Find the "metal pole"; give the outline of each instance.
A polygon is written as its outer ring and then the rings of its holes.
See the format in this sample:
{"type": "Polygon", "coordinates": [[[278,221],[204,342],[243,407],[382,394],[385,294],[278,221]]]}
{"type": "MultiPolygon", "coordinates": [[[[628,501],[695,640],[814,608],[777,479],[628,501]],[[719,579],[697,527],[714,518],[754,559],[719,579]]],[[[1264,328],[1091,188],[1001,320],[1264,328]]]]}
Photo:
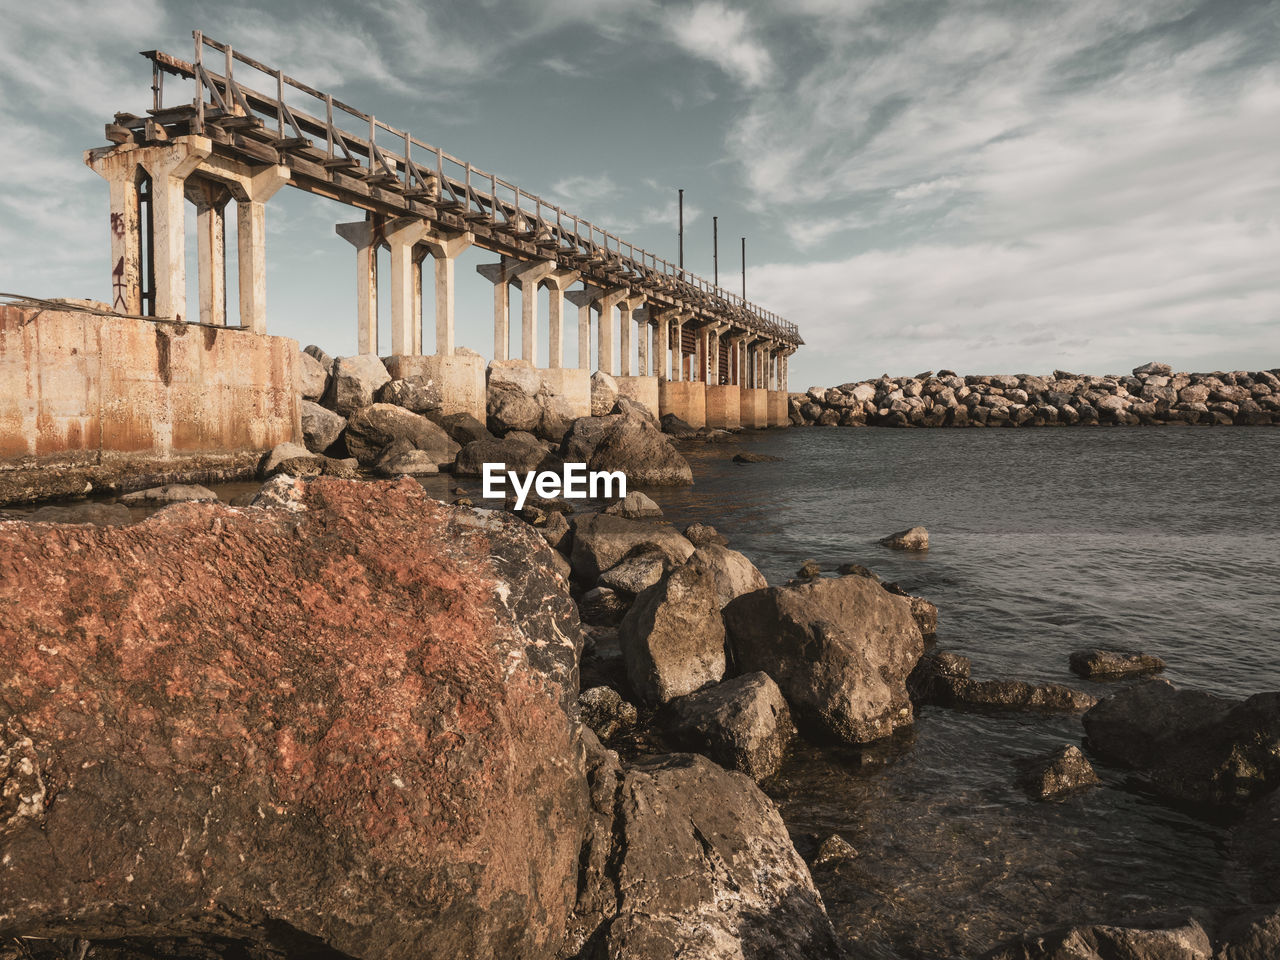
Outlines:
{"type": "Polygon", "coordinates": [[[746,238],[744,235],[741,239],[742,277],[742,298],[745,304],[746,298],[746,281],[745,258],[745,244],[746,238]]]}
{"type": "Polygon", "coordinates": [[[679,222],[678,237],[678,265],[683,272],[684,264],[683,248],[684,232],[683,201],[683,195],[684,191],[681,187],[678,191],[679,222]]]}
{"type": "Polygon", "coordinates": [[[714,284],[718,289],[718,217],[713,216],[713,267],[714,284]]]}

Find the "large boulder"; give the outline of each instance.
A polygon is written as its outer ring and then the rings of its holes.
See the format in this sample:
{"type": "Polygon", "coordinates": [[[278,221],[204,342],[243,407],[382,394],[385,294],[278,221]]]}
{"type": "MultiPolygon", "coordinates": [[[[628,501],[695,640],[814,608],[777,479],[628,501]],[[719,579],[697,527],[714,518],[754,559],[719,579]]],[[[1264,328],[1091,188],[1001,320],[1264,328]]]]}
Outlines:
{"type": "Polygon", "coordinates": [[[417,375],[402,379],[394,379],[383,385],[378,394],[379,402],[393,404],[423,415],[434,413],[442,409],[443,401],[443,394],[440,384],[433,378],[421,375],[417,375]]]}
{"type": "Polygon", "coordinates": [[[240,956],[347,956],[367,958],[550,957],[559,946],[573,897],[587,813],[585,770],[570,711],[576,707],[579,630],[574,609],[539,536],[517,519],[445,506],[428,498],[417,482],[356,483],[322,478],[309,483],[279,477],[272,509],[182,503],[128,528],[0,524],[0,707],[0,753],[12,772],[0,809],[0,937],[128,939],[146,956],[240,956]]]}
{"type": "Polygon", "coordinates": [[[504,465],[505,470],[526,473],[532,471],[559,471],[563,466],[563,462],[535,440],[524,434],[514,433],[501,439],[478,440],[467,444],[457,453],[454,472],[458,476],[481,477],[485,463],[498,463],[504,465]]]}
{"type": "Polygon", "coordinates": [[[756,672],[731,679],[670,701],[663,710],[663,725],[686,747],[704,754],[726,768],[739,770],[758,782],[778,773],[795,731],[788,707],[776,683],[766,673],[756,672]]]}
{"type": "Polygon", "coordinates": [[[837,578],[823,578],[750,592],[732,601],[723,611],[733,658],[740,672],[764,671],[778,683],[798,722],[824,735],[855,744],[877,740],[912,722],[913,712],[905,681],[923,652],[923,639],[906,600],[889,594],[870,578],[850,576],[837,578]]]}
{"type": "Polygon", "coordinates": [[[890,548],[908,551],[921,552],[929,550],[929,537],[926,528],[918,525],[882,538],[879,543],[890,548]]]}
{"type": "Polygon", "coordinates": [[[489,440],[494,439],[493,435],[482,422],[469,413],[462,412],[443,416],[433,415],[432,419],[440,425],[453,440],[463,446],[478,440],[489,440]]]}
{"type": "Polygon", "coordinates": [[[629,484],[646,485],[687,485],[693,483],[692,472],[688,463],[659,429],[640,416],[622,415],[604,434],[587,461],[589,469],[593,471],[621,471],[627,476],[629,484]]]}
{"type": "Polygon", "coordinates": [[[518,358],[506,360],[494,360],[489,363],[487,371],[487,383],[490,390],[496,387],[512,387],[530,396],[534,396],[542,390],[543,384],[541,374],[531,362],[518,358]]]}
{"type": "Polygon", "coordinates": [[[372,465],[388,445],[402,440],[432,457],[438,466],[444,467],[452,464],[460,448],[441,427],[425,417],[392,404],[376,403],[359,409],[349,418],[344,436],[348,450],[362,465],[372,465]]]}
{"type": "Polygon", "coordinates": [[[300,403],[301,411],[301,421],[304,443],[308,451],[317,454],[325,453],[336,443],[346,426],[346,418],[316,403],[304,400],[300,403]]]}
{"type": "Polygon", "coordinates": [[[325,394],[328,386],[329,372],[323,363],[310,354],[302,351],[299,355],[299,392],[304,400],[313,401],[319,401],[325,394]]]}
{"type": "Polygon", "coordinates": [[[767,587],[767,580],[745,555],[720,544],[708,543],[697,548],[688,561],[689,566],[709,572],[715,580],[718,604],[722,608],[739,596],[767,587]]]}
{"type": "Polygon", "coordinates": [[[349,416],[357,410],[373,403],[380,388],[392,378],[377,355],[362,354],[335,360],[327,391],[325,395],[324,405],[344,416],[349,416]]]}
{"type": "Polygon", "coordinates": [[[534,432],[539,428],[544,410],[538,400],[515,384],[506,382],[490,382],[487,395],[487,427],[495,435],[501,436],[512,431],[534,432]]]}
{"type": "Polygon", "coordinates": [[[603,572],[613,567],[625,558],[646,553],[657,553],[667,558],[672,565],[683,563],[694,551],[693,544],[670,526],[658,522],[631,520],[602,514],[585,514],[575,517],[571,524],[574,533],[571,560],[575,575],[586,583],[594,583],[603,572]]]}
{"type": "Polygon", "coordinates": [[[1224,805],[1243,805],[1280,786],[1280,693],[1260,693],[1239,702],[1192,690],[1179,690],[1164,680],[1148,679],[1101,701],[1082,718],[1091,748],[1104,759],[1142,771],[1154,789],[1174,799],[1224,805]]]}
{"type": "Polygon", "coordinates": [[[618,960],[668,960],[677,956],[704,960],[834,960],[840,955],[823,902],[773,803],[746,776],[720,768],[701,756],[680,754],[655,757],[623,767],[614,752],[604,750],[590,733],[586,735],[592,813],[579,873],[577,904],[562,957],[609,957],[618,960]]]}
{"type": "Polygon", "coordinates": [[[622,419],[617,414],[601,417],[594,416],[578,418],[570,424],[567,431],[560,441],[559,455],[567,462],[588,462],[592,454],[611,427],[622,419]]]}
{"type": "Polygon", "coordinates": [[[651,705],[660,704],[718,682],[725,674],[725,631],[717,598],[714,578],[704,571],[681,566],[653,586],[642,591],[620,624],[619,637],[629,682],[637,697],[651,705]]]}
{"type": "Polygon", "coordinates": [[[614,407],[618,397],[618,386],[616,381],[612,376],[601,371],[597,371],[592,374],[590,382],[591,408],[591,416],[599,418],[609,414],[614,407]]]}

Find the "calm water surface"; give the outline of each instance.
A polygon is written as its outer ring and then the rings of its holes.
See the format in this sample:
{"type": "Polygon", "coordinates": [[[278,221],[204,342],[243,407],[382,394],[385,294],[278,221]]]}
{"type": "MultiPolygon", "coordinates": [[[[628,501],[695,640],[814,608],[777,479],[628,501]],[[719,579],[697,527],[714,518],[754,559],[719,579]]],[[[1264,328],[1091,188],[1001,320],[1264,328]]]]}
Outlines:
{"type": "MultiPolygon", "coordinates": [[[[862,562],[940,607],[939,646],[972,657],[974,674],[1069,683],[1103,696],[1116,688],[1077,679],[1067,669],[1069,651],[1090,646],[1139,648],[1165,657],[1173,683],[1232,697],[1280,687],[1280,487],[1275,482],[1280,432],[1269,429],[884,430],[810,428],[742,434],[735,443],[687,447],[698,483],[690,490],[649,490],[674,522],[710,520],[774,582],[784,581],[809,557],[831,570],[845,562],[862,562]],[[884,534],[919,523],[930,529],[931,549],[925,556],[891,552],[875,543],[884,534]],[[745,448],[782,457],[781,463],[738,465],[729,458],[745,448]]],[[[823,837],[839,832],[861,855],[837,869],[814,869],[831,914],[856,957],[973,957],[1005,937],[1064,922],[1111,919],[1153,908],[1229,902],[1242,898],[1242,883],[1226,852],[1227,828],[1147,797],[1125,772],[1096,764],[1106,786],[1062,803],[1031,803],[1016,789],[1013,761],[1083,738],[1078,717],[986,716],[925,707],[911,734],[869,751],[840,753],[803,746],[767,790],[776,798],[801,852],[809,857],[823,837]]]]}

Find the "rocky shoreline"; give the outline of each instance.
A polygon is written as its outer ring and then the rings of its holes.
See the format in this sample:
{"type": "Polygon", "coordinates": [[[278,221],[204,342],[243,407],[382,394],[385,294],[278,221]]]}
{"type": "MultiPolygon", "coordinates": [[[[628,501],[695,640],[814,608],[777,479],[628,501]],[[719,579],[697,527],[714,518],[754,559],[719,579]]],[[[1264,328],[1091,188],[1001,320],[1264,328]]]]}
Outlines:
{"type": "Polygon", "coordinates": [[[1057,370],[1045,377],[1024,374],[961,376],[949,370],[928,371],[913,377],[884,377],[826,388],[811,386],[806,393],[789,395],[789,413],[793,425],[905,427],[1020,427],[1112,425],[1272,425],[1280,423],[1280,369],[1207,373],[1175,373],[1169,365],[1153,362],[1135,368],[1129,376],[1110,375],[1098,377],[1057,370]]]}
{"type": "MultiPolygon", "coordinates": [[[[1024,759],[1018,780],[1033,800],[1051,802],[1101,787],[1090,760],[1127,770],[1165,801],[1242,819],[1236,835],[1251,902],[1071,927],[990,948],[990,958],[1247,960],[1280,953],[1280,813],[1280,693],[1233,702],[1146,679],[1100,700],[1078,689],[1005,677],[973,678],[969,660],[935,647],[938,609],[855,562],[829,574],[810,561],[789,582],[773,584],[706,523],[677,529],[638,491],[597,512],[552,499],[495,512],[431,499],[413,479],[493,456],[551,470],[568,460],[662,467],[655,474],[679,484],[689,469],[670,435],[707,440],[613,395],[601,416],[547,425],[549,400],[523,388],[491,389],[489,423],[481,425],[384,402],[389,378],[347,411],[338,434],[299,450],[277,449],[259,465],[266,485],[230,506],[200,488],[152,493],[153,502],[177,501],[141,522],[95,503],[0,526],[0,660],[17,666],[1,683],[0,958],[377,957],[713,958],[858,956],[857,944],[836,936],[818,882],[858,853],[838,833],[825,837],[808,863],[797,851],[776,806],[763,789],[798,743],[868,751],[910,730],[921,707],[1013,714],[1029,711],[1081,717],[1080,742],[1024,759]]],[[[1137,651],[1073,651],[1072,670],[1087,677],[1158,672],[1164,664],[1137,651]]],[[[885,547],[927,551],[928,532],[918,527],[884,538],[885,547]]],[[[334,360],[321,398],[346,374],[334,360]]]]}

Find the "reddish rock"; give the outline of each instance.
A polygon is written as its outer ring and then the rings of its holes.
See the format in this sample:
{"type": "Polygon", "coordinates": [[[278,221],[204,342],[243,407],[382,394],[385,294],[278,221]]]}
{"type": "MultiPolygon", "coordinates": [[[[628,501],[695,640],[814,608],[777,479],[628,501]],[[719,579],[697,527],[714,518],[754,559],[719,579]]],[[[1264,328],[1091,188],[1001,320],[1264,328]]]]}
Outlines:
{"type": "Polygon", "coordinates": [[[541,537],[516,518],[452,508],[429,499],[413,480],[359,484],[323,478],[308,484],[277,477],[273,508],[181,503],[128,528],[0,523],[0,705],[4,795],[0,819],[0,939],[23,935],[158,943],[240,940],[248,955],[395,957],[547,957],[557,952],[571,903],[586,820],[585,770],[568,711],[577,698],[578,620],[541,537]]]}

